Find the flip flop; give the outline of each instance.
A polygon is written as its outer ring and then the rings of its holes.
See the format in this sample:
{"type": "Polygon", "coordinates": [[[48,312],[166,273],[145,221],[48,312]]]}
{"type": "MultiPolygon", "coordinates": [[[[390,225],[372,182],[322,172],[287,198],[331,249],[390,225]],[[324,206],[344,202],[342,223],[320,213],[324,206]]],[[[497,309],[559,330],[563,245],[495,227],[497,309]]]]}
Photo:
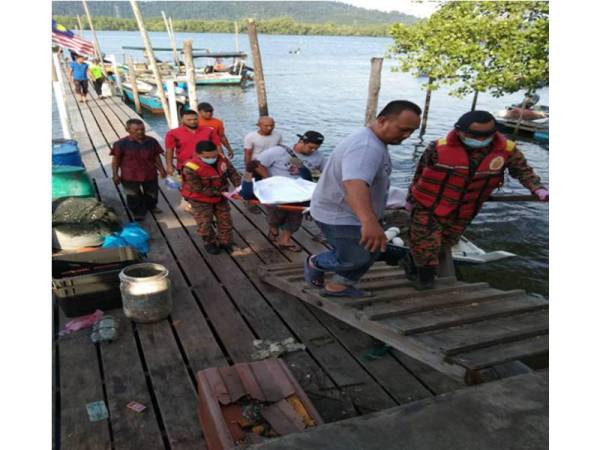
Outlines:
{"type": "Polygon", "coordinates": [[[311,256],[310,255],[305,259],[304,266],[304,278],[307,283],[317,288],[322,288],[324,284],[324,279],[325,273],[311,265],[310,260],[311,256]]]}
{"type": "Polygon", "coordinates": [[[286,245],[278,243],[277,242],[277,247],[282,250],[286,250],[298,253],[302,251],[302,248],[294,244],[290,244],[286,245]]]}
{"type": "Polygon", "coordinates": [[[367,291],[362,290],[349,285],[347,288],[342,291],[336,292],[327,291],[326,289],[322,289],[319,294],[324,297],[340,297],[357,298],[372,297],[374,293],[367,291]]]}

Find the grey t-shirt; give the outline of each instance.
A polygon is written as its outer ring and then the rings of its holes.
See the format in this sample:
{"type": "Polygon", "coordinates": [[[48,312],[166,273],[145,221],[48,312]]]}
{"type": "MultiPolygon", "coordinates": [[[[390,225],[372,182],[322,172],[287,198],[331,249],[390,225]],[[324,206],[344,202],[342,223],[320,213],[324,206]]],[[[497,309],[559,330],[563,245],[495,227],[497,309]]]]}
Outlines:
{"type": "Polygon", "coordinates": [[[392,166],[390,156],[386,146],[368,127],[363,127],[350,135],[340,142],[333,151],[325,168],[319,180],[311,201],[310,211],[313,218],[324,223],[334,225],[360,225],[359,220],[345,200],[345,192],[342,181],[355,180],[363,180],[369,185],[372,205],[374,212],[379,219],[383,218],[390,182],[389,178],[392,166]]]}
{"type": "Polygon", "coordinates": [[[244,149],[248,149],[253,150],[252,158],[256,158],[260,154],[267,149],[271,148],[278,145],[282,143],[282,136],[278,132],[274,131],[269,135],[265,136],[260,134],[256,131],[246,134],[244,141],[244,149]]]}
{"type": "MultiPolygon", "coordinates": [[[[290,162],[292,158],[287,149],[281,146],[275,146],[264,151],[257,157],[253,158],[259,161],[262,165],[268,169],[270,176],[283,176],[291,178],[299,178],[290,174],[290,162]]],[[[309,155],[293,152],[296,157],[300,159],[309,170],[318,170],[322,171],[325,166],[326,159],[322,153],[318,150],[309,155]]]]}

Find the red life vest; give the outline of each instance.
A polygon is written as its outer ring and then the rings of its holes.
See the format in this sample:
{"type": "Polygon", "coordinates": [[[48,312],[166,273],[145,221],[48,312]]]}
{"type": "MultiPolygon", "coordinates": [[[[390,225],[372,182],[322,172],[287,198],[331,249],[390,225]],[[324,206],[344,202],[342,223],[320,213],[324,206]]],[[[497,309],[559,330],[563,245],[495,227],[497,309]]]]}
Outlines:
{"type": "Polygon", "coordinates": [[[436,215],[445,217],[454,212],[458,218],[469,220],[475,217],[481,206],[490,196],[494,190],[502,185],[506,161],[515,148],[515,143],[506,139],[502,134],[496,133],[491,144],[491,149],[481,162],[473,174],[469,176],[469,156],[456,131],[452,130],[447,136],[436,141],[437,163],[432,167],[425,167],[416,183],[411,188],[411,194],[419,204],[429,209],[436,215]]]}
{"type": "MultiPolygon", "coordinates": [[[[228,163],[220,154],[217,159],[216,168],[204,162],[195,155],[194,157],[189,160],[184,164],[184,168],[192,169],[200,179],[202,186],[206,188],[213,187],[219,192],[227,191],[228,185],[227,176],[228,163]]],[[[223,197],[219,195],[208,196],[198,192],[193,191],[188,179],[186,181],[185,171],[183,171],[182,178],[182,185],[180,190],[181,194],[185,199],[209,203],[217,203],[221,201],[223,197]]]]}

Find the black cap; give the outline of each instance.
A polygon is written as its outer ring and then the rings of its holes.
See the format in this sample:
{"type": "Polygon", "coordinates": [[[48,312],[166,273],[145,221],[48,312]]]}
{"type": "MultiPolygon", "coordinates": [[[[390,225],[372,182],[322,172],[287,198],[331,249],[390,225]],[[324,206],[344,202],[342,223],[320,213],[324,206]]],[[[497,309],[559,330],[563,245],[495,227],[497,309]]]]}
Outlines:
{"type": "Polygon", "coordinates": [[[322,144],[324,140],[324,136],[320,133],[315,131],[306,131],[303,135],[297,134],[297,135],[303,142],[308,143],[312,143],[320,145],[322,144]]]}
{"type": "MultiPolygon", "coordinates": [[[[469,132],[475,134],[480,134],[469,129],[473,123],[486,123],[492,121],[495,123],[495,119],[493,115],[487,111],[475,110],[476,111],[471,111],[462,115],[456,123],[455,125],[455,129],[465,132],[469,132]]],[[[492,134],[496,131],[494,126],[494,130],[489,133],[484,133],[487,135],[492,134]]]]}

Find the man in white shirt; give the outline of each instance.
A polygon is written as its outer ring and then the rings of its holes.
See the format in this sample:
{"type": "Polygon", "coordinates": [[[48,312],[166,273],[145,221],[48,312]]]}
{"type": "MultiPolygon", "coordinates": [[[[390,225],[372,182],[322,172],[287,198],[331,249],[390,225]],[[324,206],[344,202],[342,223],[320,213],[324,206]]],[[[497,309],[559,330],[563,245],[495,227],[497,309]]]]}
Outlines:
{"type": "Polygon", "coordinates": [[[249,163],[265,150],[276,146],[282,144],[282,136],[278,132],[274,131],[275,125],[274,119],[268,116],[261,116],[257,122],[258,130],[247,134],[244,139],[244,163],[247,168],[249,163]]]}

